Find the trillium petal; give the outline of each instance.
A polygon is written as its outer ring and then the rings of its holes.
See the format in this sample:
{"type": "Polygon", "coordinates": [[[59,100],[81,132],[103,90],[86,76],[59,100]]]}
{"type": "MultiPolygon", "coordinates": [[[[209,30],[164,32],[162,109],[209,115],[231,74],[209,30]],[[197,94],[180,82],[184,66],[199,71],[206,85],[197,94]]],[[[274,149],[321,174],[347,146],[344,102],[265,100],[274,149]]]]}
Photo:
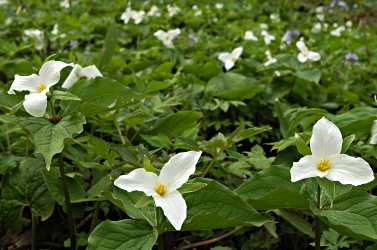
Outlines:
{"type": "Polygon", "coordinates": [[[156,37],[161,40],[164,36],[165,34],[166,33],[162,30],[159,30],[155,32],[154,35],[156,37]]]}
{"type": "Polygon", "coordinates": [[[144,192],[147,196],[151,196],[155,194],[156,194],[154,190],[155,187],[157,183],[158,179],[157,175],[151,172],[147,172],[144,168],[139,168],[132,171],[126,175],[119,176],[114,182],[114,185],[121,189],[125,190],[129,192],[138,191],[144,192]]]}
{"type": "Polygon", "coordinates": [[[73,66],[72,64],[68,64],[64,62],[60,61],[57,61],[51,60],[44,63],[39,71],[39,74],[41,83],[46,85],[46,86],[50,87],[54,85],[59,81],[60,77],[60,71],[64,68],[68,66],[73,66]]]}
{"type": "Polygon", "coordinates": [[[291,177],[291,181],[294,182],[304,179],[314,177],[318,177],[316,176],[322,177],[326,175],[326,172],[322,172],[317,169],[318,159],[312,155],[307,155],[302,158],[297,162],[293,162],[293,166],[290,170],[291,177]]]}
{"type": "Polygon", "coordinates": [[[72,87],[79,79],[80,77],[80,73],[82,69],[80,65],[76,64],[75,64],[72,69],[70,73],[63,83],[62,86],[62,88],[68,89],[72,87]]]}
{"type": "Polygon", "coordinates": [[[235,49],[232,51],[233,56],[238,59],[242,54],[243,50],[243,47],[239,47],[235,49]]]}
{"type": "Polygon", "coordinates": [[[331,166],[327,173],[326,178],[333,181],[337,181],[343,184],[350,184],[356,186],[368,183],[374,180],[374,174],[372,169],[368,163],[361,158],[352,157],[345,154],[339,154],[330,158],[331,166]]]}
{"type": "Polygon", "coordinates": [[[169,30],[167,33],[173,37],[174,38],[175,38],[181,33],[180,29],[176,28],[178,29],[169,30]]]}
{"type": "Polygon", "coordinates": [[[228,60],[224,62],[224,66],[227,71],[228,71],[232,68],[233,68],[235,64],[233,60],[228,60]]]}
{"type": "Polygon", "coordinates": [[[318,61],[322,58],[321,57],[319,53],[310,51],[308,54],[308,58],[313,61],[318,61]]]}
{"type": "Polygon", "coordinates": [[[300,41],[297,42],[296,45],[298,49],[302,52],[307,52],[308,50],[304,42],[300,40],[300,41]]]}
{"type": "Polygon", "coordinates": [[[225,64],[225,62],[229,60],[230,58],[230,53],[226,52],[221,52],[223,53],[219,53],[218,58],[219,60],[225,64]]]}
{"type": "Polygon", "coordinates": [[[201,155],[202,152],[190,151],[188,152],[179,153],[170,158],[170,159],[162,168],[160,173],[159,180],[167,185],[168,192],[172,191],[177,189],[187,182],[189,178],[195,171],[196,165],[201,155]]]}
{"type": "Polygon", "coordinates": [[[155,203],[157,207],[161,207],[164,213],[164,214],[172,225],[176,230],[180,230],[185,219],[186,219],[187,213],[187,206],[185,201],[181,194],[177,191],[173,191],[163,196],[158,196],[160,195],[153,196],[155,203]]]}
{"type": "Polygon", "coordinates": [[[328,120],[323,116],[313,127],[313,132],[310,141],[310,146],[312,154],[322,159],[324,159],[330,155],[339,154],[341,151],[343,139],[342,140],[342,135],[338,127],[333,123],[328,120]]]}
{"type": "Polygon", "coordinates": [[[26,76],[17,75],[16,73],[15,78],[8,92],[8,94],[15,94],[14,90],[15,91],[31,91],[29,92],[34,93],[38,92],[38,82],[39,76],[35,74],[34,74],[26,76]]]}
{"type": "Polygon", "coordinates": [[[300,52],[297,57],[297,58],[301,63],[305,63],[306,62],[308,58],[305,54],[300,52]]]}
{"type": "Polygon", "coordinates": [[[82,68],[81,72],[81,76],[90,79],[98,77],[102,77],[103,76],[102,74],[95,65],[92,65],[82,68]]]}
{"type": "Polygon", "coordinates": [[[25,95],[25,99],[23,103],[23,106],[26,112],[35,117],[40,117],[44,116],[47,106],[47,97],[45,93],[30,93],[32,94],[25,95]]]}

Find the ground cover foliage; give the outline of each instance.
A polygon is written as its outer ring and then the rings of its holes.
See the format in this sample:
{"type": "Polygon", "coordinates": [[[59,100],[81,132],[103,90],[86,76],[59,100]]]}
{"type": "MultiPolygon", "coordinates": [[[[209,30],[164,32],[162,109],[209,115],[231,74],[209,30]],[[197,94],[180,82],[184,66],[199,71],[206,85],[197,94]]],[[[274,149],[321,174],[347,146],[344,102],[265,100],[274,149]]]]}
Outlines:
{"type": "Polygon", "coordinates": [[[376,180],[357,186],[343,184],[323,178],[313,178],[292,182],[290,169],[300,158],[311,154],[310,141],[313,125],[324,116],[334,123],[343,135],[342,153],[363,158],[373,169],[377,163],[377,128],[373,126],[377,118],[377,6],[374,0],[336,1],[261,1],[253,0],[231,1],[168,1],[81,0],[61,1],[44,0],[12,1],[0,0],[0,245],[1,249],[160,249],[211,249],[215,250],[248,249],[314,249],[315,241],[324,249],[377,249],[377,199],[375,195],[376,180]],[[202,152],[194,173],[187,182],[178,188],[187,205],[187,215],[179,231],[150,198],[141,192],[129,192],[113,185],[116,179],[138,168],[157,174],[173,155],[190,151],[202,152]],[[39,70],[47,61],[61,61],[67,63],[60,71],[59,81],[49,88],[44,82],[35,82],[47,103],[41,114],[37,103],[26,104],[28,91],[9,92],[16,75],[44,74],[39,70]],[[96,75],[86,74],[83,68],[95,64],[96,75]],[[68,77],[74,77],[69,87],[64,83],[68,77]]]}

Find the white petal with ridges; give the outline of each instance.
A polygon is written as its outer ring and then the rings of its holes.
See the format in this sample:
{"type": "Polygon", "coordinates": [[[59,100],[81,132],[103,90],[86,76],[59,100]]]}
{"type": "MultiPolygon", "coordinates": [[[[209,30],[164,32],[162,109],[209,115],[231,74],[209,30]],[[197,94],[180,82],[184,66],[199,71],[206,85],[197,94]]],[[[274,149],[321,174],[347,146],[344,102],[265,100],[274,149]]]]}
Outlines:
{"type": "Polygon", "coordinates": [[[151,172],[147,172],[144,168],[139,168],[132,171],[126,175],[119,176],[114,182],[114,185],[120,188],[129,192],[137,191],[144,192],[147,196],[151,196],[155,194],[156,194],[155,189],[158,179],[157,175],[151,172]]]}
{"type": "Polygon", "coordinates": [[[326,174],[326,172],[322,172],[317,169],[317,165],[319,161],[317,158],[311,155],[308,155],[303,157],[297,162],[293,162],[293,166],[290,170],[291,177],[291,181],[294,182],[304,179],[318,176],[323,178],[326,174]]]}
{"type": "Polygon", "coordinates": [[[195,173],[196,165],[201,155],[202,152],[190,151],[188,152],[179,153],[170,158],[170,159],[163,167],[160,172],[159,181],[160,181],[167,185],[168,191],[172,191],[180,188],[183,184],[187,182],[190,176],[195,173]]]}
{"type": "Polygon", "coordinates": [[[47,106],[47,97],[45,93],[30,93],[32,94],[25,95],[25,99],[23,103],[23,106],[26,112],[35,117],[41,117],[45,114],[47,106]]]}
{"type": "Polygon", "coordinates": [[[312,154],[318,158],[325,159],[329,156],[340,153],[342,148],[342,141],[343,143],[342,135],[338,127],[333,123],[328,120],[323,116],[313,127],[313,132],[310,141],[310,146],[312,154]]]}
{"type": "Polygon", "coordinates": [[[26,76],[17,75],[16,73],[15,78],[8,92],[8,94],[15,94],[14,90],[15,91],[28,91],[32,93],[34,93],[38,92],[38,82],[39,76],[35,74],[34,74],[26,76]]]}
{"type": "Polygon", "coordinates": [[[155,203],[157,207],[161,207],[164,213],[164,214],[172,225],[176,230],[180,230],[185,219],[186,219],[187,215],[187,207],[186,203],[181,194],[177,191],[173,191],[162,196],[157,195],[153,196],[155,203]]]}
{"type": "Polygon", "coordinates": [[[73,64],[68,64],[64,62],[60,61],[57,61],[51,60],[44,63],[39,71],[40,81],[41,84],[45,84],[46,86],[50,87],[54,85],[59,81],[60,77],[60,73],[62,69],[68,66],[73,66],[73,64]]]}
{"type": "Polygon", "coordinates": [[[308,58],[305,54],[300,52],[297,57],[297,58],[301,63],[305,63],[308,59],[308,58]]]}
{"type": "Polygon", "coordinates": [[[319,53],[310,51],[308,54],[308,58],[313,61],[318,61],[322,58],[321,57],[319,53]]]}
{"type": "Polygon", "coordinates": [[[343,184],[350,184],[356,186],[368,183],[374,180],[374,174],[372,169],[366,161],[361,158],[352,157],[345,154],[339,154],[330,158],[331,165],[326,176],[326,178],[333,181],[337,181],[343,184]]]}

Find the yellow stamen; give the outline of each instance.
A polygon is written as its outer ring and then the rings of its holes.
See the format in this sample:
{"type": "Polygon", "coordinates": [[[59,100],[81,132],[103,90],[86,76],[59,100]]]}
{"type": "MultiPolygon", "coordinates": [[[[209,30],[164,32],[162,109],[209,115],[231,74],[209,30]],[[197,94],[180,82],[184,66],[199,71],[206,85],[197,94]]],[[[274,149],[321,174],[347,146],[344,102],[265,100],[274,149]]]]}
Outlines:
{"type": "Polygon", "coordinates": [[[317,169],[323,172],[327,171],[331,166],[330,160],[320,160],[318,164],[317,165],[317,169]]]}
{"type": "Polygon", "coordinates": [[[161,183],[160,183],[156,185],[155,188],[155,192],[159,194],[160,196],[164,196],[167,191],[167,189],[165,185],[161,183]]]}
{"type": "Polygon", "coordinates": [[[48,87],[44,84],[39,84],[38,86],[39,92],[42,92],[48,87]]]}

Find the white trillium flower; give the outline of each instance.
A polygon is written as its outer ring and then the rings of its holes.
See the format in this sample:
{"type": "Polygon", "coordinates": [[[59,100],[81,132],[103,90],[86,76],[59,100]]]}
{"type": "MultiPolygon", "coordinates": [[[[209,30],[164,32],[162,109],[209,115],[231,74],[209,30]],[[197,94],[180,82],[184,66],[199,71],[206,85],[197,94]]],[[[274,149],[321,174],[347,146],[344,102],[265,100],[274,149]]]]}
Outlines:
{"type": "Polygon", "coordinates": [[[173,41],[181,32],[179,28],[167,31],[159,30],[154,33],[154,36],[158,38],[161,42],[162,41],[165,46],[169,48],[174,48],[173,41]]]}
{"type": "Polygon", "coordinates": [[[72,66],[72,64],[68,64],[64,62],[51,60],[43,64],[38,74],[34,74],[27,76],[21,76],[16,74],[13,82],[10,89],[9,88],[8,94],[15,94],[15,91],[29,91],[29,94],[25,95],[25,99],[23,105],[26,111],[31,115],[35,117],[42,117],[45,113],[47,106],[47,93],[49,92],[49,88],[58,83],[60,79],[60,71],[64,68],[68,66],[72,66]]]}
{"type": "Polygon", "coordinates": [[[307,48],[303,40],[301,40],[296,43],[297,48],[301,51],[300,52],[297,57],[300,62],[303,63],[304,63],[309,60],[314,61],[319,61],[321,57],[319,53],[311,51],[307,48]]]}
{"type": "Polygon", "coordinates": [[[346,22],[346,26],[349,28],[351,28],[353,24],[351,20],[349,20],[346,22]]]}
{"type": "Polygon", "coordinates": [[[265,65],[266,67],[276,63],[277,61],[277,59],[273,57],[272,56],[270,51],[268,49],[265,53],[266,57],[267,57],[267,61],[264,63],[264,67],[265,65]]]}
{"type": "Polygon", "coordinates": [[[70,3],[69,0],[64,0],[60,2],[60,6],[64,8],[69,8],[70,7],[70,3]]]}
{"type": "Polygon", "coordinates": [[[258,41],[258,38],[254,35],[253,31],[246,31],[244,37],[245,40],[250,41],[258,41]]]}
{"type": "Polygon", "coordinates": [[[350,184],[356,186],[368,183],[375,179],[373,171],[367,162],[361,158],[356,158],[345,154],[341,154],[342,144],[343,140],[342,135],[338,127],[327,119],[323,117],[314,125],[312,135],[310,141],[310,147],[312,154],[302,157],[298,162],[294,162],[290,171],[291,177],[291,181],[294,182],[304,179],[314,177],[323,177],[332,181],[337,181],[343,184],[350,184]]]}
{"type": "Polygon", "coordinates": [[[37,29],[28,29],[24,31],[24,35],[34,40],[35,44],[35,48],[38,50],[42,50],[44,47],[44,35],[42,31],[37,29]]]}
{"type": "Polygon", "coordinates": [[[173,17],[178,14],[181,10],[178,6],[168,4],[167,7],[169,17],[173,17]]]}
{"type": "Polygon", "coordinates": [[[82,78],[91,79],[98,77],[102,77],[103,76],[96,66],[95,65],[91,65],[86,67],[82,67],[78,64],[75,64],[72,70],[62,85],[62,88],[68,89],[72,87],[76,82],[82,78]]]}
{"type": "Polygon", "coordinates": [[[234,66],[236,62],[240,57],[241,56],[243,51],[243,47],[237,47],[239,48],[235,48],[232,52],[223,52],[218,55],[218,59],[223,63],[226,70],[227,71],[234,67],[234,66]]]}
{"type": "Polygon", "coordinates": [[[183,184],[187,182],[190,176],[195,173],[196,165],[201,155],[201,152],[191,151],[188,152],[180,153],[173,156],[162,168],[159,176],[152,172],[148,172],[143,168],[139,168],[132,171],[129,174],[120,176],[115,180],[114,185],[129,192],[138,191],[143,192],[148,196],[152,196],[157,207],[161,207],[165,215],[169,221],[176,230],[180,230],[187,215],[187,205],[182,195],[178,190],[183,184]]]}
{"type": "Polygon", "coordinates": [[[342,33],[347,29],[343,26],[340,26],[334,30],[333,29],[330,33],[330,35],[337,37],[340,37],[341,36],[341,32],[342,33]]]}
{"type": "Polygon", "coordinates": [[[260,25],[260,29],[265,30],[269,29],[268,28],[268,24],[264,23],[261,23],[260,25]]]}
{"type": "Polygon", "coordinates": [[[127,8],[122,14],[120,18],[126,25],[131,19],[133,20],[135,24],[137,24],[141,23],[145,15],[145,13],[142,9],[141,11],[132,10],[130,6],[127,7],[127,8]]]}
{"type": "Polygon", "coordinates": [[[322,24],[320,23],[315,23],[311,30],[313,33],[320,33],[322,29],[322,24]]]}
{"type": "Polygon", "coordinates": [[[263,36],[265,44],[269,45],[272,41],[276,39],[275,36],[269,34],[266,30],[262,30],[261,35],[263,36]]]}
{"type": "Polygon", "coordinates": [[[216,9],[223,9],[224,5],[223,3],[216,3],[215,6],[216,9]]]}
{"type": "Polygon", "coordinates": [[[161,14],[159,8],[155,5],[153,5],[150,9],[147,14],[147,16],[161,16],[161,14]]]}

